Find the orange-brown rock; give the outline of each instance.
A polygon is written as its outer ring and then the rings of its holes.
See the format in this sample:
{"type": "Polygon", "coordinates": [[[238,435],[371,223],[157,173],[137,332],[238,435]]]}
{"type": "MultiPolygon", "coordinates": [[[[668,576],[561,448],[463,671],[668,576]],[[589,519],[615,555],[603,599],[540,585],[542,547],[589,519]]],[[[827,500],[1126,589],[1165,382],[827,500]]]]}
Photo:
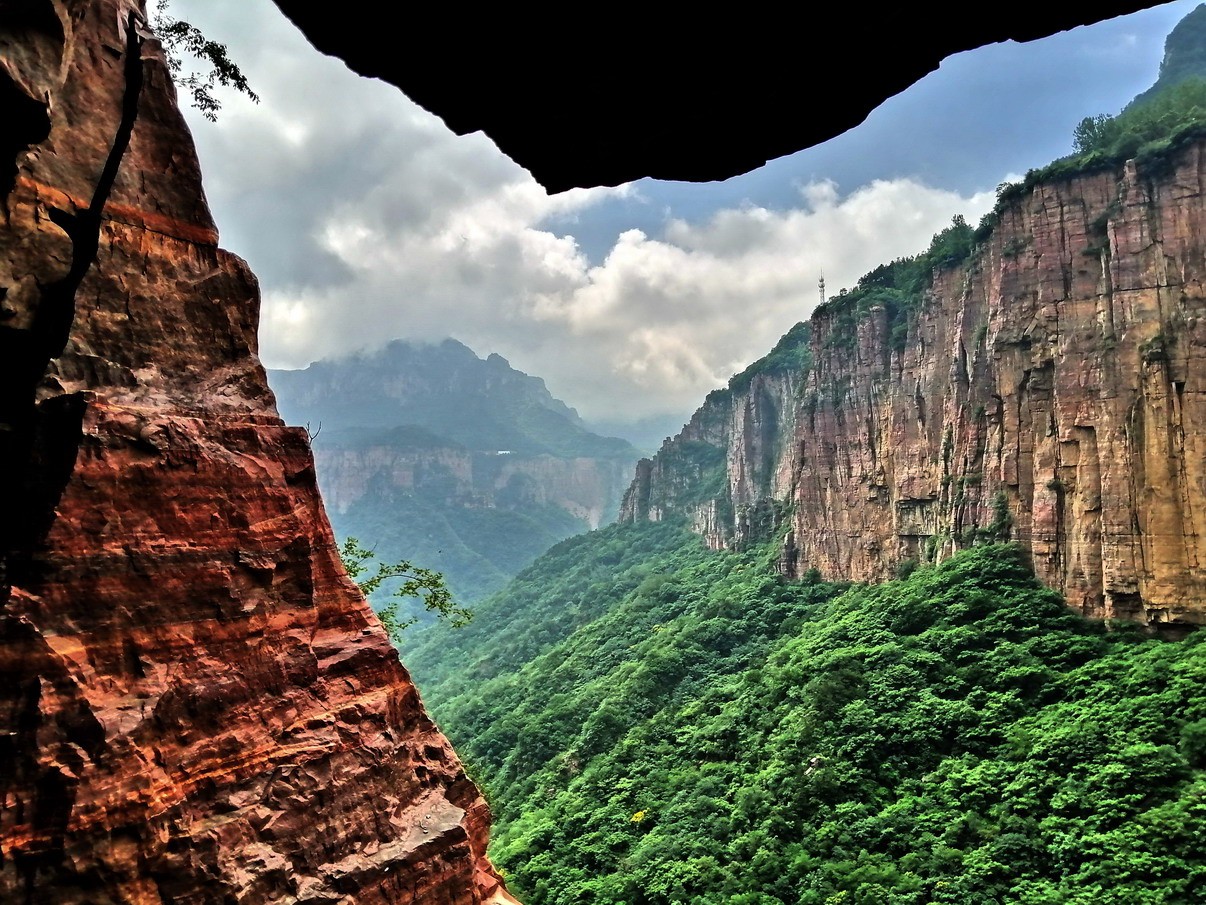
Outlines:
{"type": "Polygon", "coordinates": [[[40,903],[470,903],[510,901],[485,857],[489,810],[423,707],[381,626],[341,567],[316,488],[306,433],[281,423],[256,354],[258,286],[241,260],[221,250],[202,193],[198,165],[158,46],[142,24],[142,3],[129,0],[26,0],[0,6],[0,475],[3,509],[0,557],[0,901],[40,903]]]}
{"type": "Polygon", "coordinates": [[[903,351],[893,347],[884,310],[872,310],[849,343],[838,341],[832,315],[818,315],[812,322],[813,367],[804,373],[756,376],[746,390],[712,396],[682,433],[640,468],[623,506],[623,518],[658,518],[680,511],[716,546],[737,543],[760,525],[786,526],[781,568],[791,575],[815,568],[829,577],[882,580],[907,561],[929,561],[976,541],[1010,537],[1030,548],[1038,574],[1085,614],[1159,624],[1206,623],[1206,538],[1200,525],[1206,505],[1206,145],[1198,143],[1157,169],[1126,168],[1042,184],[1006,208],[990,239],[963,267],[938,272],[927,300],[909,328],[903,351]],[[720,456],[716,492],[699,494],[699,477],[720,456]]]}

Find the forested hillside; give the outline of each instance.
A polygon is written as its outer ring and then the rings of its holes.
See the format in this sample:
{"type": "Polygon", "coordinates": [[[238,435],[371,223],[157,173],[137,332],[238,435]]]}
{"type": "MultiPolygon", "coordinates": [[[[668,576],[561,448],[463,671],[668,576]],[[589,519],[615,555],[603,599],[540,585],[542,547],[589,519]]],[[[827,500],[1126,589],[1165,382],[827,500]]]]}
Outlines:
{"type": "MultiPolygon", "coordinates": [[[[516,370],[498,354],[480,358],[471,349],[451,339],[438,343],[392,342],[379,351],[312,363],[307,369],[269,372],[282,415],[292,423],[310,427],[319,487],[338,538],[355,537],[385,562],[407,560],[442,573],[460,605],[470,606],[505,583],[520,569],[559,540],[614,520],[637,453],[625,440],[591,433],[573,409],[551,395],[542,379],[516,370]]],[[[374,600],[379,606],[394,588],[386,583],[374,600]]],[[[430,617],[417,605],[402,616],[430,617]]]]}
{"type": "Polygon", "coordinates": [[[459,634],[441,625],[415,637],[405,655],[431,708],[487,790],[496,818],[492,856],[527,905],[830,905],[1191,903],[1206,900],[1206,639],[1194,623],[1203,606],[1184,513],[1192,510],[1199,336],[1202,201],[1206,160],[1203,83],[1180,80],[1115,117],[1088,117],[1076,131],[1076,153],[999,191],[999,205],[975,229],[959,217],[920,254],[877,267],[707,400],[681,434],[640,467],[625,504],[628,522],[558,544],[480,608],[479,620],[459,634]],[[822,581],[822,574],[884,579],[877,584],[822,581]],[[1133,504],[1135,520],[1101,521],[1133,504]]]}
{"type": "Polygon", "coordinates": [[[1206,646],[1200,633],[1173,643],[1087,621],[1038,584],[1017,546],[985,545],[878,587],[786,581],[771,571],[769,544],[740,553],[708,551],[677,526],[619,526],[559,545],[485,608],[478,623],[498,626],[496,645],[469,639],[445,654],[464,684],[428,667],[415,672],[429,706],[486,787],[497,820],[492,855],[528,904],[590,903],[1189,902],[1206,889],[1201,833],[1206,825],[1206,646]]]}

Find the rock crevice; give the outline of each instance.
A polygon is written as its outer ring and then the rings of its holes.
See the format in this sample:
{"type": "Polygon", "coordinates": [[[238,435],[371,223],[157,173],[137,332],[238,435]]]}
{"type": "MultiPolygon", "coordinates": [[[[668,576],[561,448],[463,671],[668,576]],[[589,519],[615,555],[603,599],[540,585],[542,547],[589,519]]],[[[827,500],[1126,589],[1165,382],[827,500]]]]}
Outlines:
{"type": "Polygon", "coordinates": [[[0,898],[7,902],[105,903],[230,902],[480,903],[507,896],[485,856],[489,811],[449,745],[431,722],[380,624],[343,571],[314,480],[314,465],[305,432],[282,424],[256,355],[258,285],[242,261],[217,247],[194,153],[158,43],[140,33],[141,5],[123,0],[32,0],[0,9],[0,113],[6,117],[0,169],[4,219],[0,233],[0,441],[4,498],[0,634],[0,898]]]}

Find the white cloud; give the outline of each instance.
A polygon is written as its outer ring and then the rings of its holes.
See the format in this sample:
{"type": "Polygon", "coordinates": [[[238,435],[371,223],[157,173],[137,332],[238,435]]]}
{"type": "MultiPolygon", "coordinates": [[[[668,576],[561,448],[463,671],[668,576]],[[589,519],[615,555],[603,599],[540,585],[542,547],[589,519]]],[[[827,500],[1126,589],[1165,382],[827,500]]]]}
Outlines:
{"type": "Polygon", "coordinates": [[[325,224],[325,247],[349,269],[351,281],[319,291],[268,295],[263,328],[266,356],[297,367],[311,359],[380,343],[396,336],[456,336],[480,351],[499,350],[517,365],[547,378],[554,390],[590,416],[688,411],[710,390],[768,350],[787,327],[808,316],[818,300],[816,281],[823,267],[830,287],[848,286],[876,264],[920,251],[957,211],[974,222],[995,200],[991,191],[967,199],[908,180],[877,181],[843,196],[829,183],[804,186],[801,207],[778,213],[755,207],[719,211],[703,224],[672,221],[659,239],[634,230],[623,233],[603,263],[592,267],[572,240],[536,228],[546,209],[527,192],[509,183],[462,205],[451,206],[428,230],[390,229],[348,209],[325,224]]]}
{"type": "Polygon", "coordinates": [[[781,334],[815,307],[821,268],[833,292],[883,261],[922,250],[932,234],[961,212],[973,223],[995,200],[989,192],[968,199],[906,179],[877,181],[844,194],[831,181],[803,184],[786,211],[748,205],[713,212],[704,222],[669,220],[657,236],[634,229],[620,234],[603,261],[593,266],[571,236],[553,234],[544,224],[554,222],[563,230],[590,217],[594,205],[631,188],[578,190],[551,197],[482,135],[455,137],[436,119],[384,84],[355,78],[338,62],[317,56],[268,3],[251,13],[244,4],[211,1],[193,10],[179,3],[209,33],[226,41],[263,101],[260,107],[232,97],[216,126],[199,122],[195,127],[209,191],[227,246],[247,257],[265,289],[260,346],[267,366],[293,367],[397,338],[432,339],[453,335],[482,354],[497,350],[518,367],[545,378],[553,391],[588,416],[608,417],[691,411],[707,392],[768,350],[781,334]]]}

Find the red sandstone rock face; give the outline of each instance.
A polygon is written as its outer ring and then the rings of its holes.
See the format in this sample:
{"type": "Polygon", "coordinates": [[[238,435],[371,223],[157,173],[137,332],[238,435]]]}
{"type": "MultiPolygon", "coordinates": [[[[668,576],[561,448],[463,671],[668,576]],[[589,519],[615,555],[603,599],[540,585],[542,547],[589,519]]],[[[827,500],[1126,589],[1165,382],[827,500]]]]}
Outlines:
{"type": "Polygon", "coordinates": [[[1038,574],[1085,614],[1160,623],[1206,623],[1206,541],[1202,528],[1206,492],[1206,144],[1190,147],[1169,171],[1104,173],[1041,186],[1009,208],[987,244],[965,268],[937,273],[931,296],[911,328],[903,354],[893,351],[882,309],[861,323],[854,348],[834,348],[827,342],[834,326],[822,316],[813,322],[814,369],[808,374],[756,378],[749,391],[705,405],[680,437],[640,468],[623,507],[624,518],[656,517],[684,510],[714,546],[740,542],[753,513],[792,506],[781,566],[792,575],[816,566],[824,575],[859,580],[883,580],[904,560],[941,557],[979,539],[1011,537],[1031,549],[1038,574]],[[690,498],[691,477],[678,460],[686,441],[703,441],[725,449],[727,482],[723,494],[700,503],[690,498]]]}
{"type": "Polygon", "coordinates": [[[0,628],[0,901],[69,903],[253,902],[458,903],[510,901],[485,857],[489,810],[448,744],[427,716],[382,628],[344,573],[318,496],[306,433],[282,425],[255,353],[258,291],[241,260],[221,250],[203,197],[197,162],[156,43],[130,32],[142,5],[124,0],[32,0],[0,9],[0,111],[10,132],[0,143],[0,188],[7,197],[0,243],[0,438],[4,500],[0,628]],[[113,152],[133,72],[141,82],[128,150],[113,152]],[[104,214],[91,224],[98,251],[91,255],[87,210],[100,195],[104,214]],[[102,189],[115,158],[118,165],[110,192],[102,189]],[[62,299],[70,301],[67,320],[55,320],[62,299]]]}

